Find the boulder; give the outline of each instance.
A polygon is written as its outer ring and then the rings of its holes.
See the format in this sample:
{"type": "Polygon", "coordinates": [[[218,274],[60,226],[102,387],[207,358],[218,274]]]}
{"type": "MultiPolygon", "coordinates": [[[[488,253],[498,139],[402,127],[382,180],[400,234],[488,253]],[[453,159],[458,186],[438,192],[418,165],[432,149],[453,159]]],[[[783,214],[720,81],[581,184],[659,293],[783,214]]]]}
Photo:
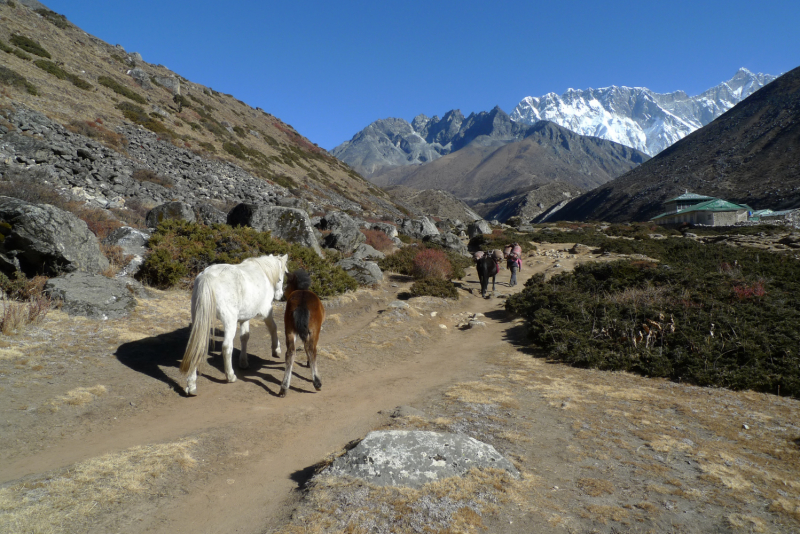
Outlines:
{"type": "Polygon", "coordinates": [[[64,272],[83,271],[93,273],[98,273],[108,268],[109,262],[101,252],[98,240],[86,223],[70,213],[47,204],[35,205],[13,198],[0,196],[0,270],[9,276],[18,270],[30,277],[39,274],[54,276],[64,272]]]}
{"type": "Polygon", "coordinates": [[[346,271],[348,275],[355,279],[361,285],[366,285],[370,286],[380,283],[383,279],[383,275],[380,269],[376,263],[350,257],[339,261],[335,264],[346,271]]]}
{"type": "Polygon", "coordinates": [[[110,279],[102,275],[79,272],[66,274],[62,277],[52,278],[45,285],[44,292],[52,298],[63,301],[62,310],[71,315],[78,315],[101,319],[124,317],[134,310],[136,303],[132,290],[125,281],[117,279],[110,279]]]}
{"type": "Polygon", "coordinates": [[[452,250],[464,256],[470,256],[467,246],[462,241],[459,237],[452,233],[449,232],[433,236],[427,236],[422,240],[425,242],[430,242],[438,245],[450,250],[452,250]]]}
{"type": "Polygon", "coordinates": [[[492,446],[465,435],[424,431],[391,430],[371,432],[357,445],[335,461],[323,474],[337,476],[349,476],[362,479],[379,486],[400,486],[418,488],[428,483],[466,474],[471,468],[487,468],[504,469],[517,478],[519,471],[492,446]]]}
{"type": "Polygon", "coordinates": [[[396,226],[392,224],[379,222],[373,223],[367,223],[366,226],[369,229],[378,230],[384,233],[389,237],[394,238],[398,237],[398,231],[396,226]]]}
{"type": "Polygon", "coordinates": [[[277,206],[242,203],[233,208],[228,214],[227,223],[232,226],[248,226],[260,231],[269,231],[273,237],[292,243],[311,248],[322,258],[323,253],[315,235],[308,215],[305,211],[295,208],[289,208],[277,206]]]}
{"type": "Polygon", "coordinates": [[[592,253],[592,249],[588,246],[580,243],[576,243],[569,251],[571,253],[577,255],[584,255],[592,253]]]}
{"type": "Polygon", "coordinates": [[[421,219],[403,219],[398,230],[401,233],[416,239],[422,239],[426,236],[431,235],[438,235],[439,231],[434,223],[426,217],[422,217],[421,219]]]}
{"type": "Polygon", "coordinates": [[[375,249],[371,246],[364,243],[357,245],[352,257],[356,259],[367,260],[379,260],[385,258],[385,254],[375,249]]]}
{"type": "Polygon", "coordinates": [[[201,202],[194,205],[194,209],[196,221],[208,226],[215,224],[225,224],[227,221],[227,214],[209,203],[205,202],[201,202]]]}
{"type": "Polygon", "coordinates": [[[129,261],[116,276],[132,276],[138,272],[139,268],[144,261],[144,257],[147,251],[146,245],[150,238],[150,231],[144,231],[125,226],[117,229],[113,231],[103,240],[103,244],[109,246],[118,246],[122,248],[125,255],[132,257],[129,261]]]}
{"type": "Polygon", "coordinates": [[[155,228],[164,220],[171,219],[188,221],[189,222],[195,222],[196,218],[194,210],[189,204],[178,201],[173,201],[162,204],[150,210],[147,214],[145,218],[146,225],[150,228],[155,228]]]}
{"type": "Polygon", "coordinates": [[[366,241],[366,237],[360,230],[359,226],[350,216],[345,213],[340,211],[336,211],[325,215],[320,221],[319,226],[320,230],[328,230],[331,232],[323,237],[323,245],[327,248],[333,248],[346,253],[354,251],[357,246],[366,241]]]}
{"type": "Polygon", "coordinates": [[[490,225],[487,221],[483,220],[479,220],[471,222],[468,226],[467,232],[469,239],[471,239],[479,235],[484,235],[492,233],[492,229],[490,225]]]}

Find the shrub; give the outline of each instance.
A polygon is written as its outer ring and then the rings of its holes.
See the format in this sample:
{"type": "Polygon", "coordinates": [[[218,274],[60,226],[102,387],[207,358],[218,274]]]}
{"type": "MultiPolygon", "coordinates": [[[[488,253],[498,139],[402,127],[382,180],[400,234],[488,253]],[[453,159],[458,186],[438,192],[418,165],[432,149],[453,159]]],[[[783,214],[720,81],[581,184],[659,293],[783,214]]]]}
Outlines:
{"type": "Polygon", "coordinates": [[[28,300],[28,299],[42,296],[43,290],[48,278],[44,276],[35,276],[32,278],[27,278],[21,271],[16,271],[12,279],[0,272],[0,289],[4,295],[11,299],[18,300],[28,300]]]}
{"type": "Polygon", "coordinates": [[[32,84],[23,76],[15,71],[4,66],[0,65],[0,83],[6,85],[23,89],[29,94],[36,96],[38,92],[37,88],[32,84]]]}
{"type": "Polygon", "coordinates": [[[7,53],[11,53],[13,52],[13,48],[9,46],[4,42],[0,39],[0,51],[3,51],[7,53]]]}
{"type": "Polygon", "coordinates": [[[449,279],[452,272],[452,268],[448,259],[445,253],[439,250],[429,249],[421,249],[415,256],[413,260],[412,271],[412,276],[417,279],[432,278],[449,279]]]}
{"type": "Polygon", "coordinates": [[[384,252],[391,251],[394,247],[394,243],[390,237],[380,230],[361,229],[361,232],[366,236],[366,244],[374,248],[379,251],[384,252]]]}
{"type": "Polygon", "coordinates": [[[332,264],[329,260],[321,258],[311,249],[272,238],[268,232],[260,232],[248,227],[233,228],[227,225],[214,225],[210,227],[204,225],[182,221],[167,220],[160,224],[147,244],[150,252],[136,277],[153,286],[164,288],[175,286],[184,278],[189,281],[209,265],[220,263],[237,264],[247,258],[268,254],[289,254],[289,270],[304,268],[312,277],[312,290],[321,296],[329,296],[356,289],[359,285],[344,270],[332,264]]]}
{"type": "Polygon", "coordinates": [[[60,79],[65,79],[69,81],[78,88],[85,90],[91,89],[93,86],[78,76],[65,71],[58,65],[50,61],[42,59],[34,62],[36,66],[60,79]]]}
{"type": "Polygon", "coordinates": [[[610,240],[604,247],[611,249],[623,243],[637,253],[661,260],[661,264],[645,261],[621,261],[604,264],[585,264],[545,282],[542,275],[529,279],[522,292],[509,298],[505,307],[527,319],[531,343],[545,350],[548,356],[577,366],[625,370],[699,384],[800,396],[800,359],[796,350],[800,339],[800,264],[790,256],[718,244],[702,244],[682,239],[646,240],[610,240]],[[724,269],[726,265],[736,265],[738,269],[724,269]]]}
{"type": "Polygon", "coordinates": [[[16,34],[10,37],[10,42],[14,45],[27,52],[35,55],[49,59],[51,58],[50,53],[43,48],[39,43],[23,35],[16,34]]]}
{"type": "Polygon", "coordinates": [[[10,335],[16,333],[25,326],[42,321],[46,316],[52,306],[52,300],[45,296],[32,297],[24,302],[3,299],[0,304],[2,307],[2,313],[0,313],[0,331],[5,335],[10,335]]]}
{"type": "Polygon", "coordinates": [[[110,89],[116,93],[140,104],[147,104],[147,100],[143,97],[131,89],[121,84],[112,78],[107,76],[100,76],[98,79],[98,83],[110,89]]]}
{"type": "Polygon", "coordinates": [[[18,57],[18,58],[22,59],[26,61],[30,61],[34,58],[32,56],[17,48],[11,49],[11,53],[18,57]]]}
{"type": "Polygon", "coordinates": [[[409,291],[411,297],[425,296],[458,299],[459,295],[457,290],[453,283],[447,280],[440,278],[424,278],[418,280],[413,283],[409,291]]]}
{"type": "Polygon", "coordinates": [[[65,16],[52,11],[48,9],[39,8],[34,11],[50,22],[59,28],[64,29],[68,28],[70,24],[65,16]]]}
{"type": "Polygon", "coordinates": [[[123,112],[124,117],[131,121],[141,125],[155,133],[162,134],[171,139],[177,137],[177,134],[168,128],[160,121],[147,114],[145,110],[139,106],[126,102],[121,102],[116,107],[123,112]]]}

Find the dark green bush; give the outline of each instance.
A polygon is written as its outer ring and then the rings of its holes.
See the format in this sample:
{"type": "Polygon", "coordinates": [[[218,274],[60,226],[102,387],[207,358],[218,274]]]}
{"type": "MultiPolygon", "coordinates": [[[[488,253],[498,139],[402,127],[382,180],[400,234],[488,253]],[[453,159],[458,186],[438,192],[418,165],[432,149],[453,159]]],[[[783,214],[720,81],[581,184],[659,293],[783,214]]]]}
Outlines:
{"type": "Polygon", "coordinates": [[[143,108],[129,102],[120,102],[116,107],[123,112],[123,116],[127,119],[135,123],[139,124],[156,133],[173,139],[178,137],[176,133],[167,127],[160,121],[147,114],[143,108]]]}
{"type": "Polygon", "coordinates": [[[131,89],[121,84],[111,77],[105,76],[100,76],[98,79],[98,83],[110,89],[116,93],[140,104],[147,104],[147,100],[143,97],[131,89]]]}
{"type": "Polygon", "coordinates": [[[93,86],[78,76],[67,72],[56,64],[48,60],[42,59],[34,62],[35,65],[41,69],[55,76],[60,79],[65,79],[69,81],[78,88],[85,90],[91,89],[93,86]]]}
{"type": "Polygon", "coordinates": [[[343,269],[320,257],[311,249],[272,238],[268,232],[259,232],[251,228],[220,225],[207,226],[195,223],[167,220],[160,224],[148,243],[151,253],[147,257],[137,277],[144,282],[160,288],[172,287],[185,278],[192,279],[209,265],[221,263],[237,264],[247,258],[269,254],[289,254],[289,269],[303,268],[312,276],[312,290],[321,296],[330,296],[356,289],[359,285],[343,269]]]}
{"type": "Polygon", "coordinates": [[[25,77],[13,70],[0,65],[0,83],[10,86],[17,87],[23,89],[30,94],[35,96],[38,95],[38,91],[36,87],[28,81],[25,77]]]}
{"type": "Polygon", "coordinates": [[[425,278],[414,281],[409,291],[411,297],[425,296],[429,296],[445,298],[458,299],[459,295],[457,289],[451,281],[440,278],[425,278]]]}
{"type": "Polygon", "coordinates": [[[800,396],[800,330],[800,262],[790,256],[723,245],[704,245],[688,239],[642,240],[609,239],[603,248],[630,250],[662,261],[630,260],[604,264],[585,264],[545,282],[542,276],[531,278],[520,293],[509,298],[505,307],[527,319],[531,341],[547,352],[548,357],[583,367],[624,370],[699,384],[800,396]]]}
{"type": "Polygon", "coordinates": [[[16,34],[11,36],[9,40],[12,44],[29,53],[32,54],[49,59],[51,58],[50,53],[46,50],[37,42],[23,35],[16,34]]]}
{"type": "Polygon", "coordinates": [[[13,52],[13,48],[9,46],[1,40],[0,41],[0,51],[3,51],[7,53],[11,53],[13,52]]]}
{"type": "Polygon", "coordinates": [[[17,48],[15,48],[10,52],[21,59],[28,61],[32,60],[32,56],[17,48]]]}
{"type": "Polygon", "coordinates": [[[40,8],[35,10],[36,14],[37,13],[53,24],[59,28],[64,29],[68,28],[70,24],[65,16],[52,11],[48,9],[40,8]]]}

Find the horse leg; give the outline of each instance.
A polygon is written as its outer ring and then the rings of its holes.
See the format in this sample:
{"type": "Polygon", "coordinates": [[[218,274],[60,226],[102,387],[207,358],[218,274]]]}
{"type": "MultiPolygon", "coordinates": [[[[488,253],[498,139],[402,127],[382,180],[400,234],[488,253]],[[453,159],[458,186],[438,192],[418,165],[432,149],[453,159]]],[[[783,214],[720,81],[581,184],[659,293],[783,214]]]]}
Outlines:
{"type": "Polygon", "coordinates": [[[249,367],[247,350],[247,346],[249,339],[250,335],[249,326],[249,321],[243,321],[240,325],[240,336],[241,348],[239,360],[239,365],[240,369],[246,369],[249,367]]]}
{"type": "Polygon", "coordinates": [[[494,292],[496,289],[495,282],[496,284],[496,273],[495,276],[492,277],[492,291],[494,292]]]}
{"type": "Polygon", "coordinates": [[[232,368],[232,359],[233,343],[237,328],[237,320],[229,320],[227,321],[223,321],[224,333],[222,348],[222,352],[225,372],[228,382],[231,383],[235,382],[237,378],[232,368]]]}
{"type": "Polygon", "coordinates": [[[289,389],[293,370],[293,366],[296,353],[295,346],[296,338],[295,333],[287,328],[286,337],[286,360],[285,375],[281,386],[281,390],[279,394],[280,397],[285,397],[289,389]]]}
{"type": "Polygon", "coordinates": [[[311,334],[307,342],[304,343],[304,348],[308,358],[309,367],[311,368],[313,385],[317,391],[321,390],[322,383],[317,368],[317,335],[311,334]]]}
{"type": "MultiPolygon", "coordinates": [[[[265,324],[270,333],[272,345],[272,356],[275,358],[280,358],[281,353],[280,342],[276,323],[274,319],[274,313],[272,309],[271,309],[268,316],[265,320],[265,324]]],[[[287,338],[287,345],[288,343],[288,336],[287,338]]]]}
{"type": "Polygon", "coordinates": [[[187,376],[187,385],[185,391],[188,396],[196,396],[197,394],[196,384],[197,374],[197,370],[195,367],[187,376]]]}

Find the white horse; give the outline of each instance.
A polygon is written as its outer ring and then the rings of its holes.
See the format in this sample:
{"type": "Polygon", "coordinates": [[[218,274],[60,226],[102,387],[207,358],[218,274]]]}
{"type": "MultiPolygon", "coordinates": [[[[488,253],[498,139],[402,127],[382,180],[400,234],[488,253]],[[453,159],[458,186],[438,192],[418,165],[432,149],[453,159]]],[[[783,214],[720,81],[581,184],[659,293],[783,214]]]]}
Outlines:
{"type": "Polygon", "coordinates": [[[208,266],[195,280],[191,303],[192,324],[189,341],[180,366],[181,372],[188,377],[185,392],[191,396],[196,395],[197,366],[207,354],[211,328],[215,317],[222,321],[224,330],[222,350],[227,381],[236,382],[236,376],[232,368],[233,339],[239,324],[241,345],[239,367],[245,370],[248,366],[247,353],[247,343],[249,339],[249,319],[264,319],[271,336],[273,357],[280,357],[280,345],[276,324],[273,317],[272,301],[282,299],[284,276],[287,271],[288,255],[278,256],[272,255],[246,259],[239,265],[219,264],[208,266]]]}

